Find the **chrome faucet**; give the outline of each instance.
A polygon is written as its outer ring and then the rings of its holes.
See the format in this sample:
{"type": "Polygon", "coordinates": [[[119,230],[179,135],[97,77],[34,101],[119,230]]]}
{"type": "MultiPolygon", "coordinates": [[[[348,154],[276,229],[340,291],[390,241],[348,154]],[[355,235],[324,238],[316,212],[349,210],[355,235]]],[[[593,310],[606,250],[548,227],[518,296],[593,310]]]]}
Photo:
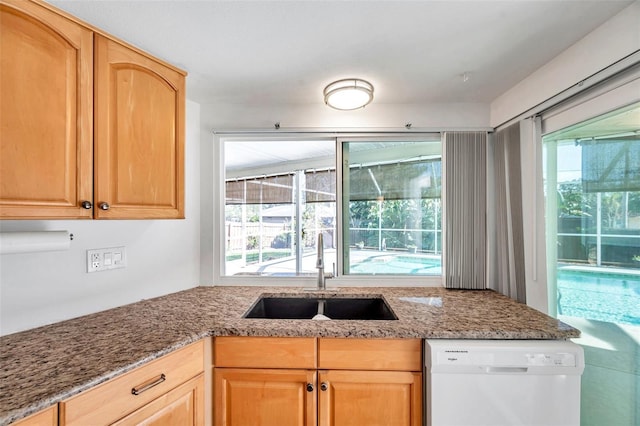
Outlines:
{"type": "Polygon", "coordinates": [[[317,290],[326,290],[326,283],[324,271],[324,251],[323,236],[320,232],[318,236],[317,249],[317,256],[316,267],[318,271],[317,290]]]}

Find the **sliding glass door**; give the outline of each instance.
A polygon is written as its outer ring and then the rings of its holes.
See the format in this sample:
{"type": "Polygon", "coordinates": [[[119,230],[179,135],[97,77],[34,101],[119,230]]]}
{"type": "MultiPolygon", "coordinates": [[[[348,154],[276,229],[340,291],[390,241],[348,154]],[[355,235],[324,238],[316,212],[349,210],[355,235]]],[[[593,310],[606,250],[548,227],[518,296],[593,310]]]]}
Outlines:
{"type": "Polygon", "coordinates": [[[636,104],[549,134],[543,137],[545,191],[546,196],[547,246],[550,313],[583,331],[582,338],[577,341],[585,347],[587,366],[583,377],[582,423],[586,425],[627,425],[640,423],[640,413],[637,402],[640,397],[640,172],[640,104],[636,104]]]}

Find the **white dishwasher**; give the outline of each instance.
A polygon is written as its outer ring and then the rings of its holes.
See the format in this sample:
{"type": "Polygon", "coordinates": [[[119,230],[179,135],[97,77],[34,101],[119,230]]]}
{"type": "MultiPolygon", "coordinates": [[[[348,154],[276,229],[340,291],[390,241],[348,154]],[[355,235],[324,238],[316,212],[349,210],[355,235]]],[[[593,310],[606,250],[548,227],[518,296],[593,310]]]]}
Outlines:
{"type": "Polygon", "coordinates": [[[426,402],[425,417],[427,426],[500,426],[528,425],[533,426],[580,425],[580,388],[581,376],[584,369],[584,353],[582,347],[569,341],[538,340],[425,340],[425,396],[426,402]]]}

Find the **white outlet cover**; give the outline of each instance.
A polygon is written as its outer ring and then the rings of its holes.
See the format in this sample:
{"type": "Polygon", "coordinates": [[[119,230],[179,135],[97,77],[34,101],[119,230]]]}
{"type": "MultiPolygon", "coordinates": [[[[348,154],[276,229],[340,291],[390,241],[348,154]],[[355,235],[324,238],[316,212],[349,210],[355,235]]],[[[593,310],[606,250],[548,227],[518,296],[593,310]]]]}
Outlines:
{"type": "Polygon", "coordinates": [[[125,247],[112,247],[114,248],[92,249],[87,251],[87,273],[97,272],[114,269],[125,268],[126,266],[126,251],[125,247]]]}

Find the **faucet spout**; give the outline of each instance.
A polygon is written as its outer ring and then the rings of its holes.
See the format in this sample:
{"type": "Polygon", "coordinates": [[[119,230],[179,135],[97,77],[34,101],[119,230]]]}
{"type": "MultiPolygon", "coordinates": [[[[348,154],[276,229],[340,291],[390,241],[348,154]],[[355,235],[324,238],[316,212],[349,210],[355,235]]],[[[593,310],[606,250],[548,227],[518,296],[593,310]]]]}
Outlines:
{"type": "Polygon", "coordinates": [[[322,290],[326,289],[326,284],[324,270],[324,251],[323,236],[320,232],[318,236],[317,249],[317,256],[316,267],[318,270],[318,274],[317,289],[322,290]]]}

